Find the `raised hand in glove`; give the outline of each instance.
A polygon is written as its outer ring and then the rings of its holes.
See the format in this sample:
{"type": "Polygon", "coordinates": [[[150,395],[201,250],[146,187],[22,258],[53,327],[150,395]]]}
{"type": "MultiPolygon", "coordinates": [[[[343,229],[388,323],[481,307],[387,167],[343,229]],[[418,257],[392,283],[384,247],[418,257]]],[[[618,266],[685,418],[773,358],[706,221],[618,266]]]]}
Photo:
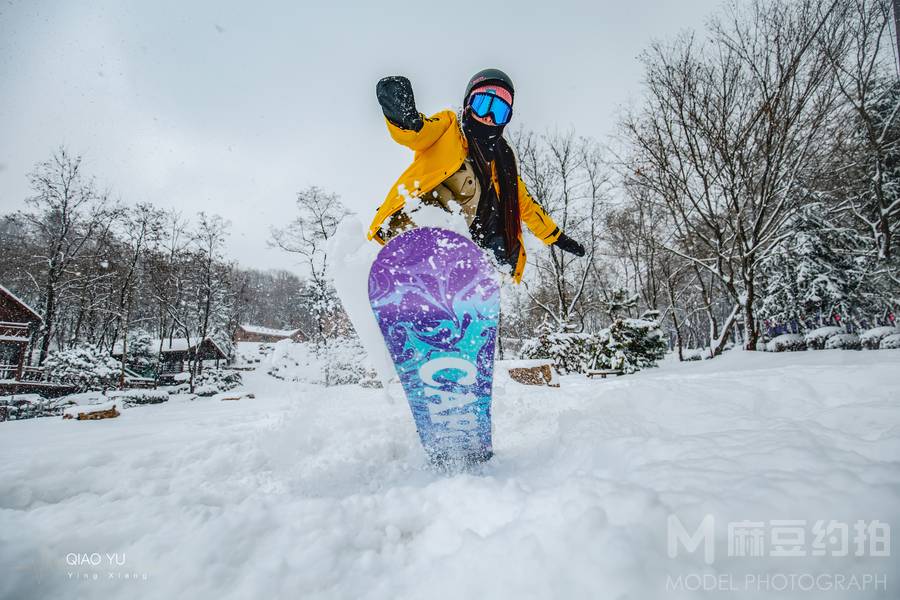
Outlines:
{"type": "Polygon", "coordinates": [[[419,131],[423,125],[422,117],[416,109],[413,91],[410,81],[406,77],[400,76],[390,76],[381,79],[376,86],[376,95],[386,118],[399,127],[406,130],[419,131]]]}
{"type": "Polygon", "coordinates": [[[579,257],[583,257],[585,254],[585,248],[579,243],[566,235],[563,232],[553,244],[563,251],[573,254],[579,257]]]}

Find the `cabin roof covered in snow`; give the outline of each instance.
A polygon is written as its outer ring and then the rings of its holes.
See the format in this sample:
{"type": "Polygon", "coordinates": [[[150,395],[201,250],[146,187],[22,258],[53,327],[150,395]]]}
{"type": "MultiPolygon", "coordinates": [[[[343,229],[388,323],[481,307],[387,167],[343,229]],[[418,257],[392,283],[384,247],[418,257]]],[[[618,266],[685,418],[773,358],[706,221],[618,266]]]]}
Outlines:
{"type": "Polygon", "coordinates": [[[0,295],[5,295],[13,302],[18,305],[25,311],[33,316],[35,320],[43,322],[42,317],[33,309],[29,305],[19,298],[4,286],[0,285],[0,295]]]}
{"type": "Polygon", "coordinates": [[[241,324],[240,328],[247,332],[260,335],[268,335],[277,336],[290,337],[302,331],[299,329],[287,330],[264,327],[246,324],[241,324]]]}
{"type": "MultiPolygon", "coordinates": [[[[185,352],[197,345],[197,340],[189,346],[187,338],[167,338],[162,341],[162,354],[174,352],[185,352]]],[[[209,337],[204,340],[209,342],[224,358],[227,354],[216,341],[209,337]]],[[[122,355],[123,343],[120,339],[115,345],[112,354],[115,355],[122,355]]],[[[152,340],[150,347],[155,353],[160,347],[159,338],[152,340]]]]}

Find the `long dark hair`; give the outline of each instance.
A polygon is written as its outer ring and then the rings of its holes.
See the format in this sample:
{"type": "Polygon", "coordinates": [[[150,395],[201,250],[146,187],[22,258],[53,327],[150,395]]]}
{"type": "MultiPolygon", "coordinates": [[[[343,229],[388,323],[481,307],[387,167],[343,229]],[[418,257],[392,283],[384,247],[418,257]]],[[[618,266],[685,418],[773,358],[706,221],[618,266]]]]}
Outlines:
{"type": "Polygon", "coordinates": [[[488,141],[472,135],[467,137],[470,147],[470,155],[473,159],[476,175],[479,179],[483,196],[489,190],[493,194],[490,163],[491,159],[495,162],[499,186],[499,198],[503,219],[503,232],[506,251],[510,258],[518,249],[519,244],[518,240],[521,230],[520,213],[518,197],[518,170],[514,153],[504,138],[500,136],[488,141]]]}

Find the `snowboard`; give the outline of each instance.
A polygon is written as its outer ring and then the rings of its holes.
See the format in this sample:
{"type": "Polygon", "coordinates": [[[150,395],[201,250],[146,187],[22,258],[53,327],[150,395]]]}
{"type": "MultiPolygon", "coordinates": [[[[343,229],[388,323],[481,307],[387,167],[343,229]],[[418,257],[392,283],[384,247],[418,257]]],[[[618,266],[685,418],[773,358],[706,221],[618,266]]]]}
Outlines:
{"type": "Polygon", "coordinates": [[[370,270],[368,297],[406,395],[421,442],[431,461],[439,466],[482,462],[492,457],[491,406],[495,346],[500,306],[497,274],[483,251],[469,239],[449,230],[425,227],[408,231],[390,240],[380,251],[370,270]]]}

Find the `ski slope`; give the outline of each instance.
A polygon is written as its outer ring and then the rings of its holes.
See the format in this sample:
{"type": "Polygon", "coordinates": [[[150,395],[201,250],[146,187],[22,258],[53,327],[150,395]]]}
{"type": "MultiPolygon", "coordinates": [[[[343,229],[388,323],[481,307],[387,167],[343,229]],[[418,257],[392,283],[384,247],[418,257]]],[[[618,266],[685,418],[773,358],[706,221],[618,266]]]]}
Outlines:
{"type": "Polygon", "coordinates": [[[894,557],[726,557],[725,523],[750,520],[880,520],[900,529],[900,350],[860,352],[826,351],[780,354],[731,352],[713,361],[665,364],[633,376],[594,381],[564,376],[561,389],[526,387],[502,378],[496,384],[494,407],[494,459],[477,471],[446,476],[428,470],[405,402],[386,403],[381,391],[348,386],[329,389],[275,380],[260,372],[246,375],[244,387],[257,397],[234,402],[199,399],[129,409],[113,421],[75,422],[53,418],[0,423],[0,598],[520,598],[708,598],[710,592],[668,589],[673,577],[695,574],[730,574],[742,585],[746,573],[883,574],[888,591],[778,591],[739,588],[724,597],[895,598],[899,561],[894,557]],[[667,556],[667,523],[673,514],[692,531],[706,514],[716,519],[716,561],[707,566],[702,551],[667,556]]]}

